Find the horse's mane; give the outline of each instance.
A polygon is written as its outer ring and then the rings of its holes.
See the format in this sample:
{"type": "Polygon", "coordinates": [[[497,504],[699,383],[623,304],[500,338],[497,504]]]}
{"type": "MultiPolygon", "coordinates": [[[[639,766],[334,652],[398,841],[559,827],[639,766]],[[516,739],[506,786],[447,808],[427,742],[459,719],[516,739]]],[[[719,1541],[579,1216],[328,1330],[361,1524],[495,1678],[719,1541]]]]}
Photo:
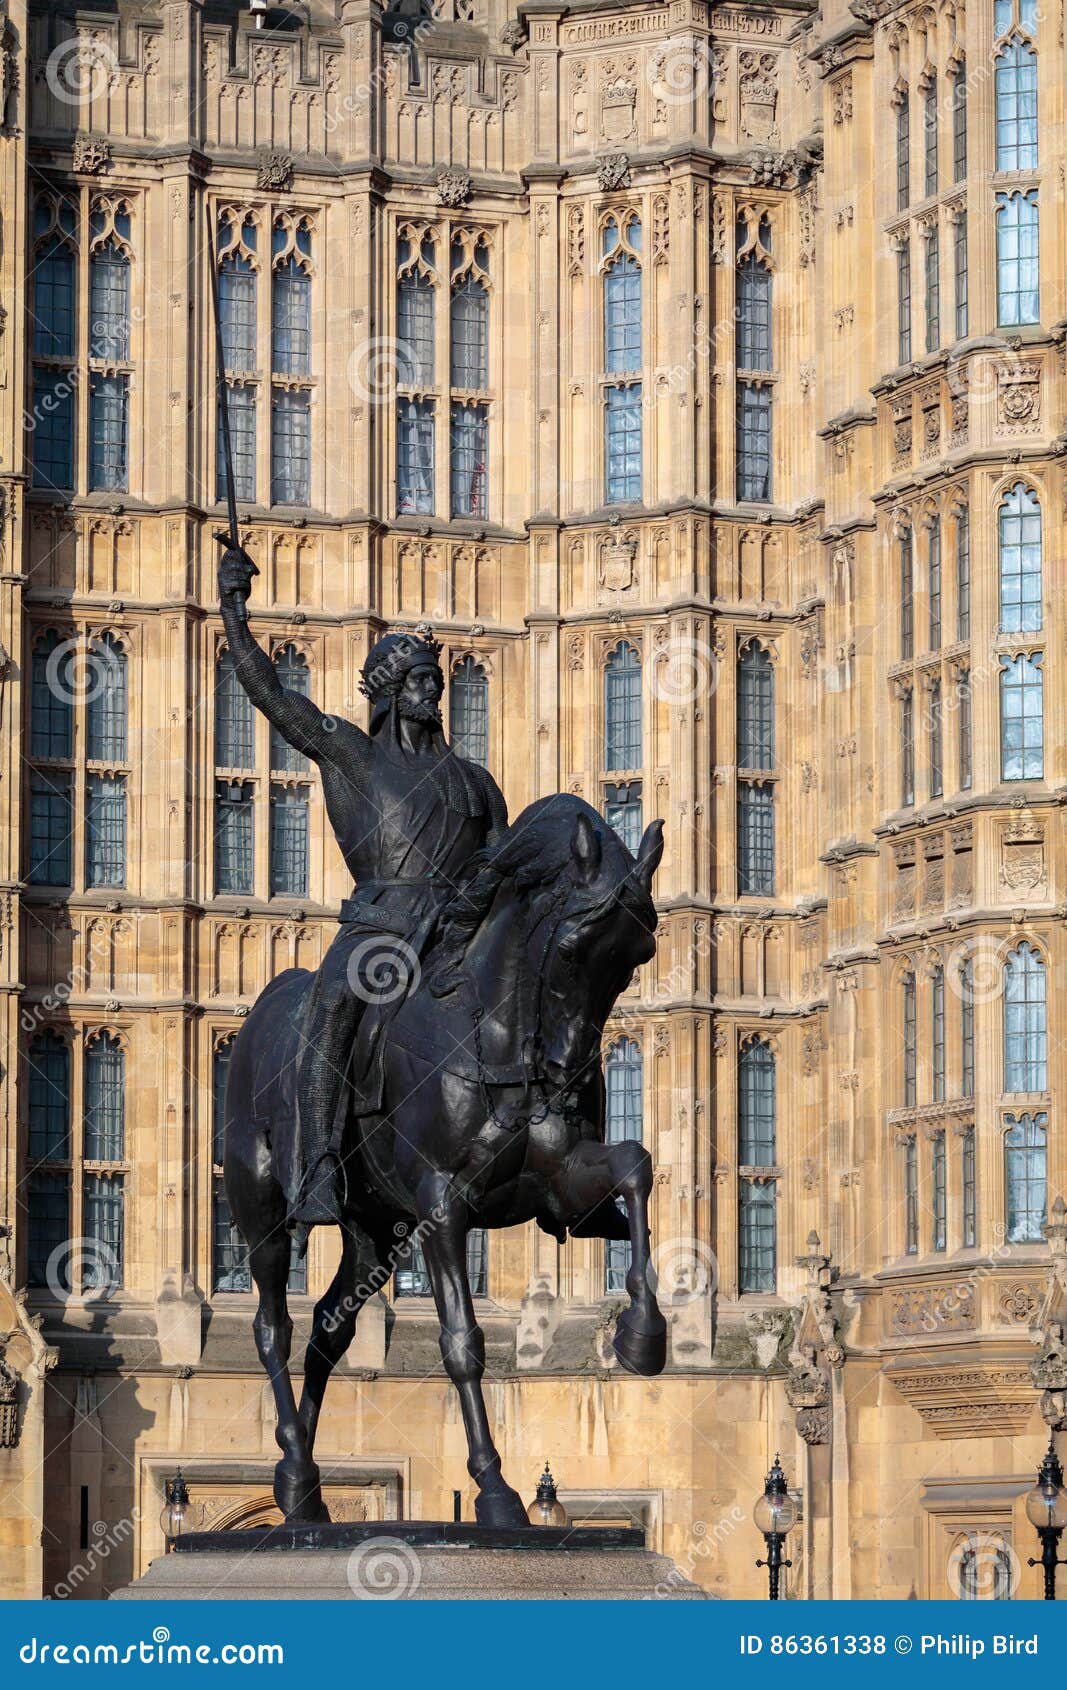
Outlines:
{"type": "Polygon", "coordinates": [[[441,996],[458,986],[467,949],[489,912],[503,881],[511,881],[518,891],[531,891],[552,886],[572,861],[571,841],[577,817],[583,813],[601,834],[605,850],[610,849],[608,838],[618,848],[620,859],[629,859],[629,852],[595,809],[576,795],[558,794],[533,801],[516,819],[500,843],[483,849],[471,859],[466,877],[442,912],[430,983],[433,995],[441,996]]]}

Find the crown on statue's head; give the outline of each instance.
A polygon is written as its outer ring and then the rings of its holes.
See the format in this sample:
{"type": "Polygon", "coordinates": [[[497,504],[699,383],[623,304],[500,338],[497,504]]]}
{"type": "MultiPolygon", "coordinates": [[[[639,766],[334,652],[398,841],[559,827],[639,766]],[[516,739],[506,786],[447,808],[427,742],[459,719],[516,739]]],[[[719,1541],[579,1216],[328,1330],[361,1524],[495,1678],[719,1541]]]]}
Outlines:
{"type": "Polygon", "coordinates": [[[426,664],[439,665],[442,644],[435,639],[429,623],[419,623],[412,632],[400,631],[390,632],[378,640],[369,652],[361,673],[359,691],[372,701],[399,691],[405,675],[413,668],[426,664]]]}

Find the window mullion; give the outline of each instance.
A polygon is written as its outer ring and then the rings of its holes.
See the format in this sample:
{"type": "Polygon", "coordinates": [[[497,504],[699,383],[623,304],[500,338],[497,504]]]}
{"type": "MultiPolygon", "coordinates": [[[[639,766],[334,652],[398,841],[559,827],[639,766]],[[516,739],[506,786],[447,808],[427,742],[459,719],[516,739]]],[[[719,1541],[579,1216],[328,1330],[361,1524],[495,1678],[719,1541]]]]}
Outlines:
{"type": "MultiPolygon", "coordinates": [[[[73,1033],[70,1070],[71,1087],[70,1108],[70,1182],[69,1207],[71,1240],[85,1238],[83,1196],[85,1149],[85,1072],[86,1056],[85,1027],[76,1026],[73,1033]]],[[[82,1284],[71,1284],[71,1289],[76,1295],[82,1292],[82,1284]]]]}
{"type": "Polygon", "coordinates": [[[434,406],[434,511],[451,516],[451,270],[452,228],[446,222],[441,230],[438,243],[437,285],[434,318],[434,391],[437,396],[434,406]]]}
{"type": "Polygon", "coordinates": [[[77,494],[84,495],[89,489],[89,391],[91,383],[89,355],[90,343],[90,189],[82,184],[78,193],[75,330],[74,337],[75,356],[73,362],[77,375],[74,409],[74,472],[73,483],[77,494]]]}

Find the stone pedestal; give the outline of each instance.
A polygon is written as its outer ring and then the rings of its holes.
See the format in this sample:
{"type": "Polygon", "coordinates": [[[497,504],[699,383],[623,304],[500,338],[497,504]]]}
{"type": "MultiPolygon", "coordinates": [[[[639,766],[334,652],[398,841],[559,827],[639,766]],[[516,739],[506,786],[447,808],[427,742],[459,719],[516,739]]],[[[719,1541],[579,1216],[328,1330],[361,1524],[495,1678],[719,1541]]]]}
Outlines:
{"type": "Polygon", "coordinates": [[[668,1558],[645,1549],[642,1531],[622,1528],[525,1528],[503,1531],[468,1525],[419,1522],[393,1522],[369,1525],[283,1526],[260,1530],[193,1534],[167,1555],[152,1562],[145,1576],[112,1596],[120,1600],[576,1600],[707,1600],[709,1594],[684,1578],[668,1558]]]}

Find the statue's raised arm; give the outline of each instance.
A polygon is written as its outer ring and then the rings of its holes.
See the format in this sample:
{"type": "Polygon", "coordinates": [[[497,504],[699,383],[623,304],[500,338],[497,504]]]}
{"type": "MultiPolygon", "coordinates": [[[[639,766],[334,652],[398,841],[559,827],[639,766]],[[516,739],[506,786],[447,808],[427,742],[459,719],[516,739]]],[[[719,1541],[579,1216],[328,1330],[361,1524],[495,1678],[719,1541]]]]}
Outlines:
{"type": "MultiPolygon", "coordinates": [[[[228,547],[220,560],[218,578],[222,618],[238,678],[253,704],[260,709],[289,745],[299,752],[319,762],[337,757],[337,721],[324,714],[308,697],[282,686],[271,658],[251,635],[244,609],[258,567],[242,548],[228,547]]],[[[351,758],[353,737],[366,738],[362,731],[349,722],[345,724],[346,755],[351,758]]]]}

